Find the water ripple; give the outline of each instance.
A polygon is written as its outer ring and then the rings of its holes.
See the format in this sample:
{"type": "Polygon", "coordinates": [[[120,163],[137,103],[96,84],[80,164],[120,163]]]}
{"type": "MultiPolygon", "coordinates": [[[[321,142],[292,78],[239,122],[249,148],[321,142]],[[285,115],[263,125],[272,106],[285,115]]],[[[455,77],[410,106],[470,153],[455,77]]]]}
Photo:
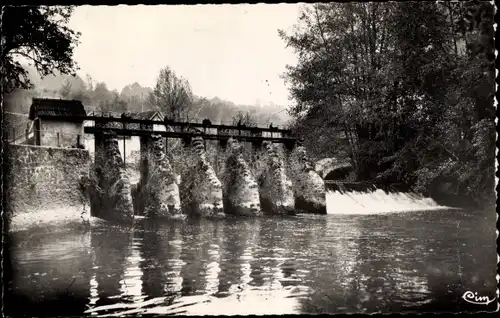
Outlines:
{"type": "MultiPolygon", "coordinates": [[[[283,220],[278,218],[210,220],[181,224],[155,224],[139,219],[133,230],[103,225],[89,233],[60,233],[47,236],[17,238],[11,253],[14,272],[13,292],[33,301],[32,306],[68,294],[83,301],[61,313],[58,306],[50,307],[56,317],[86,314],[104,316],[112,315],[199,314],[253,314],[385,312],[444,306],[453,310],[465,309],[460,301],[461,293],[465,288],[493,296],[496,289],[496,254],[487,252],[494,244],[494,224],[486,218],[475,219],[463,214],[417,212],[403,216],[304,216],[283,220]],[[493,233],[486,241],[476,232],[493,233]]],[[[28,310],[29,306],[22,306],[16,310],[28,310]]]]}

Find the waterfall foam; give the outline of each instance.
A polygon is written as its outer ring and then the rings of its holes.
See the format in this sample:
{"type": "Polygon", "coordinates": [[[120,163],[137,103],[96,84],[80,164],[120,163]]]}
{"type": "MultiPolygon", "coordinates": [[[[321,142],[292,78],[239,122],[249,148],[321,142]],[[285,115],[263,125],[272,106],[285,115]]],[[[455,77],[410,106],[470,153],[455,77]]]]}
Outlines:
{"type": "Polygon", "coordinates": [[[381,189],[372,187],[366,191],[355,191],[327,190],[326,197],[326,202],[327,214],[338,214],[342,215],[359,214],[380,214],[398,212],[450,209],[450,207],[442,206],[438,205],[433,199],[424,197],[414,193],[394,192],[387,192],[381,189]]]}

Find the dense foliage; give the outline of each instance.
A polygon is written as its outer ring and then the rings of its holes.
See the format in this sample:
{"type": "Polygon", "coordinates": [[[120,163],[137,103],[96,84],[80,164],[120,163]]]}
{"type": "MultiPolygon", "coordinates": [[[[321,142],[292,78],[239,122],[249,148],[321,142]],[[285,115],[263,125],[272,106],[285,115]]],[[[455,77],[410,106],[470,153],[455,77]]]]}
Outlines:
{"type": "Polygon", "coordinates": [[[79,34],[67,27],[73,8],[72,6],[24,6],[2,6],[0,20],[2,38],[0,59],[1,67],[2,88],[4,93],[12,92],[15,88],[27,89],[32,87],[28,74],[16,58],[20,57],[33,64],[37,71],[43,76],[51,74],[56,70],[69,75],[77,69],[73,59],[73,51],[78,42],[79,34]]]}
{"type": "Polygon", "coordinates": [[[494,7],[490,2],[396,2],[374,3],[324,3],[305,6],[294,31],[289,34],[279,31],[282,38],[298,55],[298,65],[289,67],[285,76],[291,88],[291,94],[296,103],[291,112],[295,120],[295,129],[302,133],[313,156],[321,157],[330,149],[346,140],[349,144],[347,155],[351,157],[358,179],[383,182],[404,182],[415,190],[432,194],[437,191],[469,196],[479,202],[494,194],[495,122],[494,94],[495,60],[493,37],[494,7]],[[318,137],[319,130],[325,133],[318,137]]]}

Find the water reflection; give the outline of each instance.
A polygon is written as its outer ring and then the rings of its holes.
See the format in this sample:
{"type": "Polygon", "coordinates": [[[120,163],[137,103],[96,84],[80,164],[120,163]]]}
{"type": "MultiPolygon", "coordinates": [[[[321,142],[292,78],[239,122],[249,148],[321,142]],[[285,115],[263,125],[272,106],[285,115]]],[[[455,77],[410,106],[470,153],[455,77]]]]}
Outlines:
{"type": "Polygon", "coordinates": [[[205,261],[208,256],[208,247],[212,229],[208,224],[199,220],[191,220],[183,233],[184,245],[188,247],[182,254],[182,258],[185,264],[180,275],[183,277],[181,295],[188,295],[203,294],[205,289],[205,281],[204,277],[206,276],[205,261]]]}
{"type": "MultiPolygon", "coordinates": [[[[420,300],[422,294],[428,295],[427,281],[421,277],[414,277],[413,273],[421,273],[423,264],[419,250],[415,248],[415,238],[408,236],[400,236],[396,241],[394,237],[399,228],[394,219],[384,218],[359,218],[356,223],[361,235],[373,237],[369,240],[364,240],[364,244],[358,246],[359,253],[356,258],[355,264],[356,281],[355,286],[359,293],[358,297],[357,310],[365,312],[383,312],[400,311],[402,307],[420,300]],[[401,297],[402,292],[405,298],[401,297]]],[[[410,225],[406,231],[412,231],[410,225]]]]}
{"type": "Polygon", "coordinates": [[[130,302],[137,302],[143,300],[144,298],[142,291],[142,280],[143,272],[141,268],[141,264],[144,260],[141,256],[141,251],[143,243],[143,238],[134,236],[131,243],[129,248],[130,250],[129,254],[126,259],[124,265],[125,269],[122,280],[120,281],[121,285],[120,290],[123,301],[130,302]]]}
{"type": "Polygon", "coordinates": [[[205,294],[212,295],[218,292],[219,285],[219,273],[221,270],[220,266],[221,256],[221,251],[220,244],[222,243],[223,239],[222,227],[215,224],[211,222],[207,222],[207,232],[211,235],[212,239],[207,242],[207,261],[205,275],[204,277],[206,282],[205,287],[205,294]]]}
{"type": "Polygon", "coordinates": [[[164,237],[167,249],[166,257],[167,257],[163,270],[165,277],[164,295],[169,295],[168,302],[172,302],[177,297],[181,295],[182,286],[183,282],[183,278],[180,274],[186,262],[183,261],[181,257],[184,244],[181,232],[183,229],[180,227],[174,227],[170,226],[168,229],[168,233],[164,237]]]}
{"type": "Polygon", "coordinates": [[[133,234],[130,229],[114,228],[99,228],[91,232],[91,244],[93,252],[93,270],[95,278],[95,290],[91,290],[91,294],[97,294],[98,299],[95,303],[96,306],[100,306],[113,304],[119,301],[115,300],[123,295],[122,281],[124,273],[126,269],[126,257],[130,252],[130,248],[132,241],[133,234]],[[108,239],[111,235],[114,239],[112,240],[108,239]]]}
{"type": "Polygon", "coordinates": [[[29,304],[35,304],[34,310],[48,310],[50,315],[115,314],[203,314],[389,312],[416,310],[478,310],[474,306],[461,302],[461,295],[468,289],[494,298],[496,263],[494,221],[464,213],[424,212],[411,214],[347,216],[340,215],[287,217],[281,218],[266,217],[257,219],[231,218],[223,220],[193,220],[177,223],[160,223],[141,219],[131,229],[104,225],[93,228],[90,233],[64,233],[16,238],[11,252],[14,274],[12,283],[14,299],[27,304],[15,310],[28,313],[29,304]],[[70,297],[78,302],[68,301],[68,306],[55,305],[55,300],[70,297]]]}
{"type": "Polygon", "coordinates": [[[252,254],[252,250],[258,239],[258,234],[260,223],[260,219],[242,219],[238,220],[235,218],[227,222],[216,223],[222,227],[222,233],[223,237],[222,244],[222,252],[220,260],[220,264],[218,296],[221,296],[240,291],[245,288],[247,283],[251,281],[250,276],[245,271],[250,267],[249,262],[253,258],[252,254]],[[243,274],[248,277],[245,282],[240,281],[243,274]]]}
{"type": "Polygon", "coordinates": [[[168,260],[166,253],[168,247],[167,242],[163,239],[164,230],[156,224],[144,222],[136,225],[137,232],[141,233],[143,242],[141,250],[141,255],[144,260],[141,264],[141,269],[143,273],[142,284],[142,292],[152,298],[162,297],[164,294],[164,287],[166,283],[166,279],[163,272],[163,266],[168,260]]]}

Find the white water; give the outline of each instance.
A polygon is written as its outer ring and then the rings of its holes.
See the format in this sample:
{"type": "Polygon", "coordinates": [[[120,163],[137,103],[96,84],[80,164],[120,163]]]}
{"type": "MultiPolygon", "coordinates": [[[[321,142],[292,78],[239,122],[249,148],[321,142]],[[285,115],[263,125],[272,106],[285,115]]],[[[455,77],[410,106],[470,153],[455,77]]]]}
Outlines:
{"type": "Polygon", "coordinates": [[[379,214],[397,212],[419,211],[428,210],[451,209],[448,207],[438,205],[432,198],[425,198],[416,194],[410,193],[387,193],[380,189],[365,192],[351,191],[342,193],[338,191],[327,191],[326,196],[326,202],[327,214],[340,214],[344,215],[355,214],[379,214]]]}

